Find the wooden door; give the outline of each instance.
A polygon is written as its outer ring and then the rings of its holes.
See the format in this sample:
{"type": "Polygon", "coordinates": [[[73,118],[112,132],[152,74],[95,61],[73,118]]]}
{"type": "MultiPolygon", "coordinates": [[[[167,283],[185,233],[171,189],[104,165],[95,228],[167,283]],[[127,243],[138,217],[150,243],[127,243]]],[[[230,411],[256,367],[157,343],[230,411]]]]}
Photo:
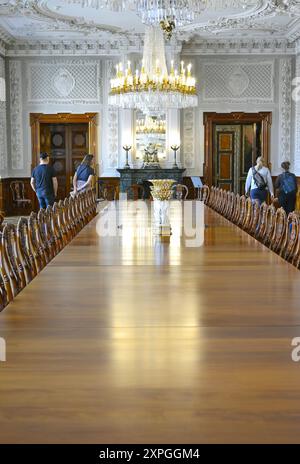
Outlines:
{"type": "Polygon", "coordinates": [[[88,124],[52,124],[42,123],[40,126],[40,143],[41,151],[47,152],[50,156],[50,164],[54,167],[58,181],[58,199],[64,199],[70,192],[72,184],[72,178],[76,169],[87,152],[88,154],[89,138],[88,124]]]}
{"type": "Polygon", "coordinates": [[[239,128],[237,127],[224,126],[216,125],[215,128],[214,160],[214,185],[215,185],[225,190],[233,191],[235,178],[234,173],[235,162],[238,159],[239,153],[237,153],[240,134],[239,128]]]}
{"type": "Polygon", "coordinates": [[[203,122],[205,130],[205,147],[203,171],[204,175],[204,182],[208,185],[219,185],[223,188],[233,190],[237,192],[243,193],[245,181],[249,168],[255,161],[257,155],[262,155],[266,161],[267,165],[271,170],[271,164],[269,163],[270,141],[272,118],[272,112],[248,113],[241,112],[225,113],[208,113],[204,112],[203,122]]]}
{"type": "Polygon", "coordinates": [[[245,182],[249,168],[254,164],[258,153],[260,153],[261,141],[261,124],[251,123],[253,124],[238,124],[226,125],[214,124],[213,129],[214,134],[213,153],[213,184],[223,189],[240,193],[244,193],[245,182]]]}

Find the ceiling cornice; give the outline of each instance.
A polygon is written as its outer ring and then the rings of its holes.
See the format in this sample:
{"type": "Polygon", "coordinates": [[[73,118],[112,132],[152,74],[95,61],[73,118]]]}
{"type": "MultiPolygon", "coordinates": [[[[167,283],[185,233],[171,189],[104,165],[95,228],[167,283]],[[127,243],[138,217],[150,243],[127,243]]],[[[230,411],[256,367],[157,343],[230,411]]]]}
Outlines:
{"type": "Polygon", "coordinates": [[[246,39],[248,38],[234,40],[230,39],[226,40],[208,40],[196,38],[182,46],[182,53],[187,55],[213,55],[242,54],[252,54],[250,55],[258,54],[279,55],[286,54],[291,55],[295,54],[295,43],[292,43],[285,39],[246,39]]]}

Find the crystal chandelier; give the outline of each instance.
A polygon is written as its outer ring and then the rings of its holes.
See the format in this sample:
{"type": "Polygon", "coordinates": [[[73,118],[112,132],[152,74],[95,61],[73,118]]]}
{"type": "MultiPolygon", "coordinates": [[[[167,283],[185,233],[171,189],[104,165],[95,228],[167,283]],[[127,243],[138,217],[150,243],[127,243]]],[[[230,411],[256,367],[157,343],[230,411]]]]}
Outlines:
{"type": "Polygon", "coordinates": [[[192,23],[205,8],[206,6],[206,0],[135,0],[136,11],[144,24],[149,25],[155,25],[160,24],[163,28],[163,24],[174,24],[174,27],[178,27],[192,23]]]}
{"type": "Polygon", "coordinates": [[[161,29],[158,25],[157,27],[146,27],[143,59],[141,69],[132,73],[130,61],[128,62],[126,70],[123,69],[123,64],[119,63],[116,67],[116,76],[110,81],[111,88],[109,99],[109,105],[125,109],[140,109],[146,114],[153,116],[158,116],[163,114],[169,109],[180,109],[198,106],[198,99],[196,89],[196,79],[192,76],[191,71],[192,65],[190,64],[186,67],[182,60],[180,70],[175,69],[173,60],[171,63],[171,68],[169,74],[166,65],[164,37],[161,29]]]}
{"type": "Polygon", "coordinates": [[[91,7],[97,9],[108,9],[115,12],[126,11],[135,11],[141,19],[143,23],[147,25],[170,24],[174,24],[174,27],[178,27],[192,23],[208,5],[213,4],[212,0],[67,0],[68,3],[79,4],[84,8],[87,7],[91,7]]]}

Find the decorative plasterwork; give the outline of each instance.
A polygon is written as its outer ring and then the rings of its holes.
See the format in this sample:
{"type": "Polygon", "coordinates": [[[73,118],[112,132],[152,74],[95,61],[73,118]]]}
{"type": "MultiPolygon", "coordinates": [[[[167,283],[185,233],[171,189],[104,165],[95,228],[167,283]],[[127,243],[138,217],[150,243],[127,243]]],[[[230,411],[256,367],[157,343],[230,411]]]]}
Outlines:
{"type": "Polygon", "coordinates": [[[279,60],[279,148],[280,146],[279,154],[281,161],[290,160],[291,152],[291,142],[292,110],[292,101],[291,97],[292,91],[292,65],[291,58],[285,58],[279,60]]]}
{"type": "Polygon", "coordinates": [[[187,109],[183,110],[183,145],[184,163],[183,163],[186,168],[190,169],[195,167],[195,109],[191,108],[192,109],[187,109]]]}
{"type": "Polygon", "coordinates": [[[23,116],[22,103],[22,74],[21,61],[14,60],[9,62],[10,101],[10,119],[11,141],[11,166],[13,170],[23,169],[23,133],[22,120],[23,116]]]}
{"type": "Polygon", "coordinates": [[[241,61],[213,60],[215,61],[202,62],[202,71],[203,97],[203,102],[212,102],[239,103],[243,102],[250,103],[274,103],[274,61],[241,61]]]}
{"type": "MultiPolygon", "coordinates": [[[[141,22],[136,23],[136,16],[129,6],[133,2],[125,1],[125,9],[122,14],[128,14],[128,21],[122,21],[116,27],[116,18],[111,14],[111,20],[106,18],[106,23],[101,24],[101,14],[92,7],[98,2],[91,2],[91,6],[85,6],[75,5],[71,10],[66,8],[66,2],[55,2],[48,0],[6,0],[1,6],[1,12],[2,18],[23,17],[24,21],[19,23],[17,27],[4,23],[8,30],[17,38],[40,37],[46,34],[53,37],[58,35],[66,40],[70,35],[85,36],[93,36],[102,42],[117,40],[122,41],[124,37],[135,36],[138,27],[138,33],[142,33],[141,22]]],[[[298,0],[251,0],[247,2],[239,0],[208,0],[209,5],[197,21],[183,28],[179,33],[184,35],[184,40],[189,40],[196,34],[207,37],[219,36],[226,37],[242,37],[246,35],[250,38],[262,36],[271,38],[275,37],[295,40],[300,35],[300,5],[298,0]]],[[[84,1],[80,0],[72,3],[84,5],[84,1]]]]}
{"type": "Polygon", "coordinates": [[[72,104],[96,104],[100,103],[100,63],[95,60],[81,59],[83,60],[73,59],[58,60],[53,59],[39,62],[31,62],[27,64],[28,84],[28,101],[31,103],[48,103],[61,104],[65,103],[72,104]]]}
{"type": "Polygon", "coordinates": [[[7,133],[6,114],[6,103],[4,102],[0,102],[0,173],[6,170],[7,168],[7,133]]]}
{"type": "Polygon", "coordinates": [[[206,40],[198,38],[194,38],[189,42],[183,44],[182,51],[183,54],[192,55],[209,55],[248,54],[263,54],[274,55],[289,54],[293,55],[295,52],[295,44],[285,39],[239,39],[217,40],[218,39],[210,40],[206,40]]]}
{"type": "MultiPolygon", "coordinates": [[[[4,173],[7,168],[7,133],[6,112],[6,102],[4,102],[0,101],[0,172],[4,173]]],[[[5,64],[4,60],[1,56],[0,59],[0,77],[3,78],[5,77],[5,64]]]]}
{"type": "MultiPolygon", "coordinates": [[[[294,164],[295,170],[297,175],[300,175],[300,91],[298,90],[299,91],[295,91],[295,104],[296,108],[295,127],[295,147],[294,164]]],[[[296,58],[296,71],[295,76],[300,76],[300,53],[296,58]]],[[[297,87],[300,84],[296,84],[297,87]]]]}
{"type": "MultiPolygon", "coordinates": [[[[107,152],[108,160],[108,168],[114,168],[118,166],[119,140],[119,114],[118,109],[109,107],[105,107],[107,122],[107,144],[108,154],[107,152]]],[[[108,83],[113,76],[115,71],[114,68],[116,62],[110,61],[106,61],[106,77],[105,82],[108,83]]]]}

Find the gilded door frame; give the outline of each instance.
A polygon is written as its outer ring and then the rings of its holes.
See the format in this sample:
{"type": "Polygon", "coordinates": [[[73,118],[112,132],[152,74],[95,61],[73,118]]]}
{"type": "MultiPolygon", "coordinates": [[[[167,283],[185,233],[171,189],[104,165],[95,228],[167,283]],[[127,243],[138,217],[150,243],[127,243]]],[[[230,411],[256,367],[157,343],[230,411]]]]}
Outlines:
{"type": "Polygon", "coordinates": [[[269,167],[272,168],[269,160],[270,148],[270,139],[272,119],[272,112],[247,113],[241,112],[223,113],[205,112],[203,116],[204,132],[204,159],[203,170],[204,182],[211,187],[213,180],[213,149],[214,125],[220,124],[221,125],[227,125],[240,123],[241,124],[246,124],[261,123],[262,145],[261,149],[262,151],[262,155],[265,159],[269,167]]]}
{"type": "Polygon", "coordinates": [[[57,124],[88,123],[89,135],[89,148],[88,146],[89,153],[94,155],[95,159],[96,176],[98,177],[99,173],[99,161],[97,137],[97,128],[99,121],[99,113],[86,113],[82,114],[64,113],[49,114],[39,113],[30,113],[31,137],[32,149],[31,172],[35,165],[39,162],[40,146],[40,123],[57,124]]]}

